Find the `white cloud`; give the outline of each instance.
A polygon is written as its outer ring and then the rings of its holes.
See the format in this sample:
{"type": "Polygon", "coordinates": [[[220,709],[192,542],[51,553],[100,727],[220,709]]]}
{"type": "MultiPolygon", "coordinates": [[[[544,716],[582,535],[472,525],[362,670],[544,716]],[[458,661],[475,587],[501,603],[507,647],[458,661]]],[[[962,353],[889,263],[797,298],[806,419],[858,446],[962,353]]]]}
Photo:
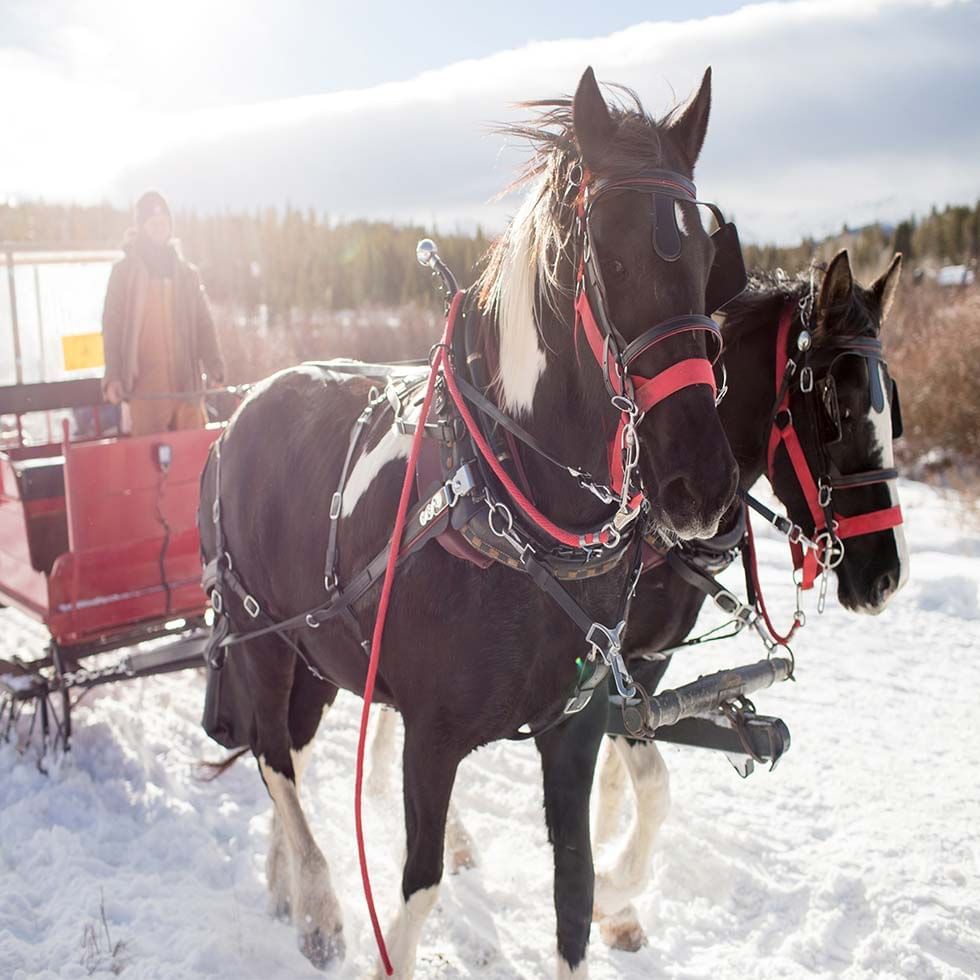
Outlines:
{"type": "MultiPolygon", "coordinates": [[[[884,2],[877,0],[807,0],[747,6],[733,14],[679,23],[645,23],[603,38],[540,43],[439,69],[408,81],[363,90],[184,114],[143,113],[116,92],[87,92],[63,80],[39,76],[33,108],[22,109],[6,127],[15,151],[0,155],[0,192],[100,195],[124,201],[148,184],[159,185],[179,204],[205,208],[291,204],[316,207],[336,215],[410,219],[447,225],[478,220],[501,226],[508,206],[488,202],[518,166],[522,153],[488,134],[487,123],[512,117],[507,102],[570,92],[587,63],[604,79],[634,86],[651,112],[659,113],[694,89],[706,64],[714,67],[714,102],[706,147],[697,175],[700,190],[737,215],[745,238],[787,240],[877,218],[893,219],[938,202],[971,200],[980,194],[980,144],[979,7],[972,3],[884,2]]],[[[0,52],[0,71],[26,70],[7,53],[0,52]]]]}

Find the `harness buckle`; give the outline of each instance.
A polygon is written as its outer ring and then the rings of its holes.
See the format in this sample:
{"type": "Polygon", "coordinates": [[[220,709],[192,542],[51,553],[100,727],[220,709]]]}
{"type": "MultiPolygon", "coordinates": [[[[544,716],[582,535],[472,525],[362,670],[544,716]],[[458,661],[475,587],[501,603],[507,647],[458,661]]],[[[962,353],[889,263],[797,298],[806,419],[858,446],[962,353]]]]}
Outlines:
{"type": "Polygon", "coordinates": [[[342,508],[342,492],[338,489],[332,496],[329,514],[330,520],[335,521],[340,517],[342,508]]]}
{"type": "Polygon", "coordinates": [[[454,507],[462,496],[470,494],[476,488],[476,480],[470,463],[464,463],[444,486],[449,496],[449,506],[454,507]]]}
{"type": "Polygon", "coordinates": [[[802,369],[800,376],[800,389],[802,393],[812,393],[814,381],[812,368],[807,366],[802,369]]]}
{"type": "Polygon", "coordinates": [[[611,670],[619,695],[625,699],[632,698],[636,693],[636,688],[623,659],[621,651],[622,635],[625,628],[625,620],[621,620],[616,626],[611,629],[597,622],[593,623],[585,638],[592,648],[594,655],[598,654],[611,670]]]}
{"type": "Polygon", "coordinates": [[[334,570],[324,575],[324,581],[323,579],[325,590],[329,593],[331,593],[337,589],[339,585],[339,581],[337,573],[334,570]]]}
{"type": "Polygon", "coordinates": [[[747,606],[734,594],[726,589],[722,589],[711,597],[718,608],[728,616],[740,623],[739,629],[750,622],[752,610],[747,606]]]}
{"type": "Polygon", "coordinates": [[[824,477],[821,477],[818,484],[818,502],[821,508],[828,508],[831,506],[833,489],[832,484],[826,481],[824,477]]]}
{"type": "Polygon", "coordinates": [[[254,619],[258,617],[261,611],[259,604],[255,598],[251,594],[247,594],[243,600],[243,606],[248,615],[254,619]]]}
{"type": "Polygon", "coordinates": [[[212,589],[210,598],[211,600],[211,605],[216,615],[221,615],[223,611],[223,599],[221,591],[216,587],[212,589]]]}

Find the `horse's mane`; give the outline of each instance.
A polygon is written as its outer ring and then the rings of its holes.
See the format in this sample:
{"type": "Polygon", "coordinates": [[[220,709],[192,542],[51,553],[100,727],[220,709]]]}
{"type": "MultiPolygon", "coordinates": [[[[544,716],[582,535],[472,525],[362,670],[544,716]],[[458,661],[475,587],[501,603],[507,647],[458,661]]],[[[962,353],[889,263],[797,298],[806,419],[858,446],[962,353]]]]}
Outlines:
{"type": "MultiPolygon", "coordinates": [[[[563,98],[520,102],[517,108],[531,111],[531,118],[515,123],[495,127],[493,131],[499,135],[526,142],[532,149],[531,157],[516,179],[502,191],[501,196],[527,188],[525,199],[504,233],[492,243],[485,257],[485,268],[478,282],[481,305],[486,313],[498,306],[512,253],[533,246],[541,282],[542,298],[551,306],[562,291],[557,272],[568,245],[574,217],[574,198],[568,193],[571,172],[580,162],[574,131],[572,98],[563,98]]],[[[619,97],[619,102],[607,106],[617,131],[601,167],[604,174],[628,173],[649,165],[651,156],[659,156],[661,149],[661,131],[670,123],[674,110],[659,121],[647,115],[636,93],[625,86],[609,85],[619,97]]]]}
{"type": "MultiPolygon", "coordinates": [[[[812,286],[815,309],[824,273],[822,267],[816,266],[810,269],[791,275],[781,269],[751,272],[746,290],[724,307],[723,334],[726,346],[733,344],[760,329],[766,328],[775,331],[783,307],[788,303],[798,306],[812,286]]],[[[880,324],[866,301],[867,292],[857,281],[847,307],[839,312],[844,316],[837,329],[850,336],[874,336],[880,324]]]]}
{"type": "MultiPolygon", "coordinates": [[[[525,198],[503,234],[491,245],[485,257],[485,267],[476,284],[481,312],[496,325],[501,348],[500,374],[523,380],[524,384],[502,385],[504,400],[512,408],[529,408],[530,392],[545,363],[537,341],[541,334],[538,313],[546,308],[558,314],[563,300],[570,300],[574,289],[571,275],[575,203],[571,177],[581,161],[574,133],[572,98],[521,102],[516,107],[532,112],[530,119],[494,128],[498,134],[529,143],[532,153],[527,165],[503,193],[526,188],[525,198]]],[[[608,108],[616,129],[604,158],[600,162],[602,174],[634,171],[661,156],[661,131],[670,123],[671,114],[658,122],[646,114],[636,94],[623,86],[612,86],[620,98],[608,108]]]]}

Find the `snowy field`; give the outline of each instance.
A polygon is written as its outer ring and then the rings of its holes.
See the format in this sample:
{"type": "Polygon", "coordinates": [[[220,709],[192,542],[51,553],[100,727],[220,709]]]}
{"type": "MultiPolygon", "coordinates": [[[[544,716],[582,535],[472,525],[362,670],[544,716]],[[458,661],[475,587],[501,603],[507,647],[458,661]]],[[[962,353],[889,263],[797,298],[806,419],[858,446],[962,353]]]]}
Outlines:
{"type": "MultiPolygon", "coordinates": [[[[913,559],[911,584],[878,619],[849,616],[831,601],[824,617],[812,616],[796,647],[799,681],[757,696],[758,710],[787,720],[794,744],[776,771],[741,781],[722,756],[667,745],[674,803],[659,840],[650,887],[637,904],[650,944],[636,954],[609,951],[594,928],[590,959],[592,978],[980,977],[980,740],[975,731],[980,698],[980,532],[956,503],[919,484],[901,486],[913,559]]],[[[267,916],[264,871],[270,806],[253,764],[244,760],[214,784],[198,781],[194,762],[222,755],[198,727],[204,683],[197,671],[100,689],[77,710],[73,757],[46,777],[9,745],[0,748],[0,978],[101,977],[161,978],[322,978],[298,952],[292,928],[267,916]]],[[[554,974],[551,856],[543,824],[538,760],[531,745],[497,744],[474,755],[462,766],[455,799],[478,844],[479,868],[447,879],[421,939],[418,977],[543,978],[554,974]]],[[[355,730],[359,701],[343,696],[322,725],[303,793],[344,907],[348,956],[336,977],[367,977],[375,956],[357,870],[352,811],[355,730]]],[[[369,855],[384,920],[395,908],[402,842],[399,788],[367,812],[369,855]]],[[[780,622],[788,617],[792,600],[785,545],[766,535],[761,542],[762,573],[780,622]]],[[[668,681],[683,682],[703,670],[756,659],[760,649],[748,636],[673,665],[668,681]]],[[[9,610],[0,612],[0,656],[35,652],[43,637],[33,625],[9,610]]]]}

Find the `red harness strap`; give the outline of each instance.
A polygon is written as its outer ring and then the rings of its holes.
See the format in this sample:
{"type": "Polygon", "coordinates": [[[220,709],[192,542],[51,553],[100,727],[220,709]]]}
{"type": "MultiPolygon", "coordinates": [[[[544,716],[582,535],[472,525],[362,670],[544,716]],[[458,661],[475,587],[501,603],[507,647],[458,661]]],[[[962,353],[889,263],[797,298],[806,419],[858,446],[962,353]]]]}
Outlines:
{"type": "MultiPolygon", "coordinates": [[[[705,357],[685,359],[670,366],[651,378],[632,373],[628,374],[633,390],[633,401],[640,413],[644,413],[660,402],[689,386],[703,384],[711,387],[713,396],[718,395],[712,362],[705,357]]],[[[614,349],[598,325],[589,297],[585,277],[584,246],[577,270],[574,331],[576,339],[580,328],[612,391],[619,395],[624,394],[623,383],[614,349]]],[[[623,412],[609,448],[610,488],[620,494],[623,486],[622,439],[628,416],[623,412]]],[[[704,318],[688,320],[680,317],[664,325],[665,330],[651,339],[649,346],[630,355],[633,360],[655,344],[681,334],[705,329],[704,318]]],[[[584,194],[591,175],[585,171],[577,201],[578,217],[584,228],[587,219],[584,194]]],[[[662,178],[646,182],[655,187],[667,182],[662,178]]],[[[687,190],[675,184],[679,190],[687,190]]]]}
{"type": "MultiPolygon", "coordinates": [[[[824,509],[820,502],[820,493],[795,428],[790,410],[790,386],[783,387],[789,359],[789,336],[794,310],[793,304],[787,304],[781,315],[777,332],[775,374],[776,392],[783,392],[776,411],[768,442],[767,465],[769,480],[773,483],[775,454],[781,443],[784,447],[814,522],[814,540],[829,533],[839,540],[875,533],[893,528],[903,523],[901,508],[896,506],[847,517],[833,511],[833,527],[828,528],[824,509]]],[[[826,547],[804,549],[798,542],[790,544],[795,569],[802,570],[802,588],[808,589],[812,587],[820,571],[820,552],[826,547]]]]}
{"type": "MultiPolygon", "coordinates": [[[[703,384],[711,387],[714,397],[717,393],[714,369],[706,358],[689,358],[674,364],[650,379],[631,374],[634,387],[634,401],[641,413],[645,413],[654,406],[680,390],[692,385],[703,384]]],[[[621,418],[609,450],[609,464],[612,490],[621,493],[623,478],[622,454],[620,448],[626,419],[621,418]]]]}

